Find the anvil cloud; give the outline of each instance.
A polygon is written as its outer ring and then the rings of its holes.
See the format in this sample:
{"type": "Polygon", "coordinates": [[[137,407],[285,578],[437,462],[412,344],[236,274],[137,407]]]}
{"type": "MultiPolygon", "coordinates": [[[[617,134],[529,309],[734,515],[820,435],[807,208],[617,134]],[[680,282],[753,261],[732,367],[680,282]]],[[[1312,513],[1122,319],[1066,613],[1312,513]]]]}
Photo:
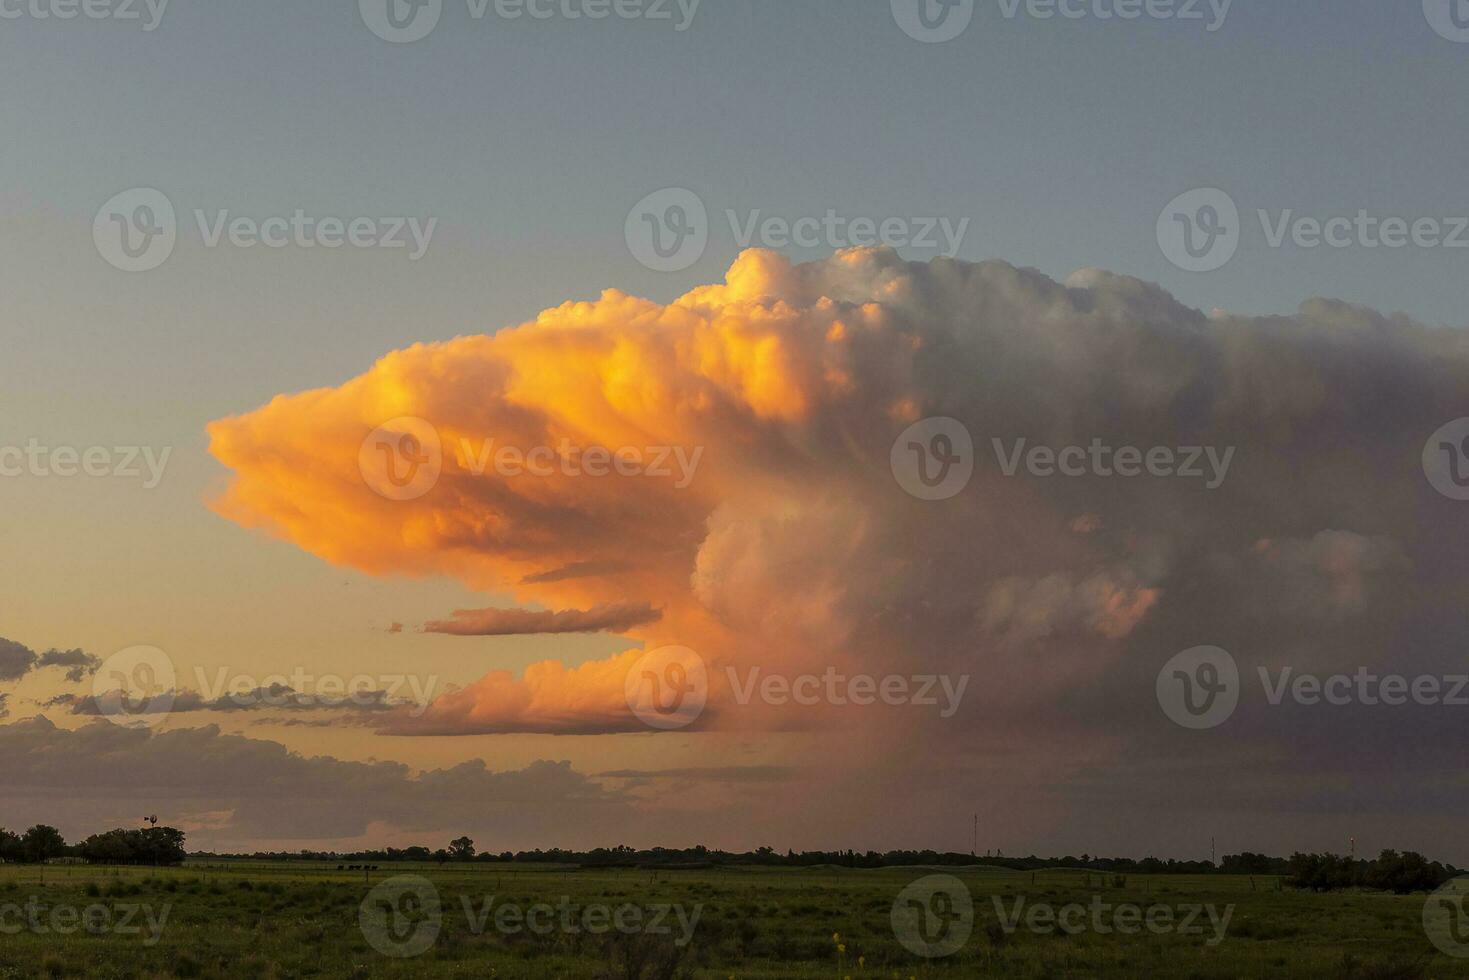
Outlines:
{"type": "MultiPolygon", "coordinates": [[[[1418,459],[1429,433],[1469,409],[1469,342],[1462,333],[1320,299],[1285,317],[1207,315],[1136,279],[1088,269],[1062,282],[999,262],[904,262],[889,250],[852,250],[803,266],[762,250],[742,254],[724,283],[700,287],[665,305],[609,290],[594,302],[569,302],[515,328],[397,351],[343,386],[278,397],[265,407],[211,425],[212,452],[233,474],[216,510],[334,562],[372,573],[439,575],[546,609],[655,608],[661,619],[626,623],[630,644],[692,646],[711,663],[799,673],[825,669],[975,674],[971,696],[942,730],[926,719],[738,705],[716,684],[707,721],[712,729],[787,731],[865,726],[869,767],[899,770],[928,798],[959,791],[961,763],[998,751],[1019,725],[1048,735],[1058,776],[1084,755],[1095,766],[1138,743],[1177,738],[1153,703],[1153,676],[1177,651],[1206,642],[1230,648],[1249,672],[1258,664],[1390,665],[1412,656],[1424,669],[1451,661],[1466,623],[1469,571],[1452,539],[1465,514],[1426,484],[1418,459]],[[970,485],[947,501],[916,500],[895,481],[888,458],[896,437],[915,420],[943,416],[963,421],[976,443],[1233,448],[1229,478],[1212,491],[1193,480],[1008,476],[980,453],[970,485]],[[363,483],[357,449],[374,427],[404,415],[431,421],[446,447],[493,438],[506,445],[699,446],[704,460],[688,487],[649,477],[511,479],[475,473],[447,450],[438,484],[414,501],[388,501],[363,483]]],[[[449,734],[637,731],[621,692],[634,650],[600,662],[536,665],[522,679],[500,672],[440,699],[412,730],[449,734]]],[[[1228,766],[1241,742],[1219,738],[1204,745],[1228,766]]]]}

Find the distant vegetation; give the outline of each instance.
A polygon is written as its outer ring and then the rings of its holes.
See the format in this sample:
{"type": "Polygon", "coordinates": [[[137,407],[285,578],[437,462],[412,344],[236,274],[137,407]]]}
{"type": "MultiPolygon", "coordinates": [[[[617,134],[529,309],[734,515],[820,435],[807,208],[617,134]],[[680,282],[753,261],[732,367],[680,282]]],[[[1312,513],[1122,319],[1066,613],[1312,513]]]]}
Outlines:
{"type": "Polygon", "coordinates": [[[958,867],[980,864],[1016,871],[1035,871],[1063,868],[1114,874],[1175,875],[1233,874],[1283,877],[1290,886],[1320,891],[1357,887],[1405,893],[1430,890],[1462,872],[1452,865],[1428,861],[1421,853],[1384,850],[1376,860],[1355,859],[1332,854],[1296,854],[1287,859],[1249,852],[1224,856],[1217,866],[1212,862],[1098,857],[1087,854],[1049,858],[925,851],[809,851],[780,853],[767,846],[751,852],[731,852],[698,846],[685,849],[657,848],[638,850],[625,846],[579,851],[557,849],[511,852],[479,852],[470,838],[462,837],[439,850],[421,846],[349,852],[312,851],[262,852],[246,855],[197,854],[200,859],[239,857],[252,859],[372,862],[458,862],[574,865],[586,868],[632,868],[703,869],[727,866],[800,867],[831,866],[864,869],[917,866],[958,867]]]}
{"type": "MultiPolygon", "coordinates": [[[[1429,860],[1419,853],[1385,850],[1373,861],[1326,853],[1296,853],[1287,859],[1250,852],[1225,855],[1217,866],[1211,862],[1097,857],[1086,854],[1053,858],[982,855],[929,851],[811,851],[779,853],[769,846],[742,853],[705,848],[637,850],[626,846],[579,851],[557,849],[513,852],[479,852],[471,838],[461,836],[439,850],[421,846],[348,852],[310,851],[219,854],[202,851],[191,856],[202,860],[238,858],[285,861],[352,861],[360,864],[400,862],[552,864],[611,869],[622,868],[707,869],[727,866],[880,868],[914,866],[959,867],[981,864],[1016,871],[1071,869],[1114,874],[1175,875],[1233,874],[1282,877],[1289,886],[1321,892],[1355,888],[1389,891],[1399,894],[1431,890],[1463,872],[1451,865],[1429,860]]],[[[0,861],[7,863],[41,863],[60,858],[77,858],[93,864],[176,866],[186,859],[185,832],[169,827],[111,830],[69,845],[55,827],[39,824],[19,835],[0,828],[0,861]]]]}
{"type": "Polygon", "coordinates": [[[18,835],[0,828],[0,860],[9,863],[42,863],[60,858],[79,858],[93,864],[111,864],[164,866],[181,864],[186,857],[184,832],[175,828],[154,826],[144,829],[118,829],[91,836],[76,844],[68,845],[59,831],[49,825],[39,824],[18,835]]]}

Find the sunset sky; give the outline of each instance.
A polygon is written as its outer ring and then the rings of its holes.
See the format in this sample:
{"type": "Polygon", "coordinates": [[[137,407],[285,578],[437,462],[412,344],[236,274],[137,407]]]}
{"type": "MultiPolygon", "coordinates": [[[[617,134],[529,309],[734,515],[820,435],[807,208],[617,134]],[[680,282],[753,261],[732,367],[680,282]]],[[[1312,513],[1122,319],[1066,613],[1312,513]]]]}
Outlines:
{"type": "Polygon", "coordinates": [[[1469,561],[1457,543],[1469,506],[1436,493],[1420,461],[1430,435],[1469,411],[1463,270],[1469,248],[1273,247],[1257,213],[1440,220],[1469,213],[1462,83],[1469,47],[1436,34],[1418,3],[1235,1],[1224,23],[1012,17],[982,0],[966,32],[940,44],[907,37],[887,2],[704,1],[685,31],[671,21],[472,18],[452,0],[432,35],[404,45],[374,37],[355,2],[169,5],[155,30],[112,20],[1,19],[0,447],[138,447],[163,464],[158,478],[0,475],[0,826],[52,822],[72,838],[156,812],[204,849],[441,845],[466,832],[486,850],[617,845],[969,850],[975,813],[983,851],[1171,856],[1339,848],[1348,837],[1462,862],[1464,705],[1270,705],[1256,672],[1469,674],[1469,561]],[[1029,444],[1232,449],[1220,486],[1185,478],[1005,476],[991,446],[1029,444]],[[427,249],[210,247],[193,214],[434,220],[427,249]],[[741,704],[729,677],[761,673],[967,678],[952,715],[935,707],[741,704]],[[394,679],[432,692],[428,709],[217,709],[200,679],[304,675],[394,679]],[[727,216],[967,222],[955,256],[944,247],[743,246],[727,216]],[[1230,651],[1245,678],[1239,711],[1218,729],[1186,731],[1161,711],[1154,681],[1173,655],[1205,644],[1230,651]],[[137,645],[163,650],[178,672],[175,710],[149,727],[119,726],[87,709],[98,663],[137,645]],[[624,679],[646,649],[692,649],[709,668],[708,706],[689,727],[652,729],[628,709],[624,679]],[[131,188],[157,188],[178,212],[178,245],[158,269],[121,272],[93,244],[98,209],[131,188]],[[1159,246],[1160,213],[1194,188],[1221,188],[1239,208],[1239,252],[1214,272],[1183,272],[1159,246]],[[932,418],[959,419],[973,438],[973,478],[946,500],[906,492],[889,456],[906,428],[932,418]],[[666,458],[672,475],[475,474],[462,448],[629,447],[666,458]],[[627,238],[639,201],[667,187],[690,190],[707,209],[708,248],[678,271],[649,269],[627,238]],[[405,417],[425,420],[444,444],[435,485],[404,501],[375,491],[361,455],[375,428],[405,417]]]}

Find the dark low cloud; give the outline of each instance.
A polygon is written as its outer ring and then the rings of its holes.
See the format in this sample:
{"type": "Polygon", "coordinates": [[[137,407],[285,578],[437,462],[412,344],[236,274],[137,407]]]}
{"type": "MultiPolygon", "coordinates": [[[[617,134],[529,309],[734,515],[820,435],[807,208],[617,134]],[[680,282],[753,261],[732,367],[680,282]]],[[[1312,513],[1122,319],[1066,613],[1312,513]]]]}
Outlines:
{"type": "Polygon", "coordinates": [[[37,663],[37,669],[52,667],[65,668],[67,680],[73,683],[79,683],[86,677],[96,673],[101,664],[101,659],[79,649],[63,650],[52,649],[41,655],[37,663]]]}
{"type": "Polygon", "coordinates": [[[226,694],[209,700],[197,691],[181,690],[153,696],[145,705],[128,706],[123,703],[124,693],[119,690],[105,692],[100,695],[61,694],[42,702],[42,706],[66,708],[73,716],[98,717],[123,715],[182,714],[205,712],[350,712],[370,715],[396,711],[407,712],[414,708],[415,702],[392,697],[386,691],[370,690],[337,696],[303,693],[281,683],[248,691],[226,694]]]}
{"type": "Polygon", "coordinates": [[[0,681],[17,681],[32,670],[37,660],[37,655],[25,645],[0,637],[0,681]]]}
{"type": "Polygon", "coordinates": [[[379,835],[416,834],[431,842],[465,833],[498,849],[536,846],[550,840],[591,845],[615,840],[633,817],[625,800],[562,762],[538,761],[518,770],[492,771],[479,761],[417,773],[400,764],[302,756],[275,742],[224,734],[216,726],[153,732],[98,722],[74,731],[61,730],[42,717],[0,726],[0,784],[6,787],[6,819],[19,825],[42,820],[56,824],[69,836],[94,831],[123,812],[158,812],[167,823],[188,828],[192,847],[255,847],[281,841],[322,842],[352,840],[374,829],[379,835]]]}
{"type": "Polygon", "coordinates": [[[61,650],[52,648],[39,655],[22,644],[0,637],[0,681],[18,681],[32,671],[55,667],[65,669],[66,680],[76,684],[96,672],[101,663],[101,659],[79,649],[61,650]]]}
{"type": "Polygon", "coordinates": [[[547,571],[528,575],[521,579],[521,583],[526,585],[545,584],[612,575],[629,567],[623,562],[605,560],[576,562],[547,571]]]}
{"type": "Polygon", "coordinates": [[[620,602],[603,604],[587,610],[541,611],[491,608],[475,610],[456,610],[451,619],[427,622],[423,628],[425,632],[462,636],[493,636],[606,632],[619,633],[656,622],[661,618],[661,612],[646,603],[620,602]]]}

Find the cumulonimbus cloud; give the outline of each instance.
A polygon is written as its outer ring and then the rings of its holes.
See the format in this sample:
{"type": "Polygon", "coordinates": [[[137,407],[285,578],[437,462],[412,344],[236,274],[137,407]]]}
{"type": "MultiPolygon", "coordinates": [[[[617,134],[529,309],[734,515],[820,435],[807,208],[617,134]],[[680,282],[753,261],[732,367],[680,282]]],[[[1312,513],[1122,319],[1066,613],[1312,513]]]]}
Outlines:
{"type": "MultiPolygon", "coordinates": [[[[1437,582],[1415,596],[1447,620],[1466,589],[1434,524],[1456,513],[1427,486],[1418,460],[1428,434],[1469,407],[1469,343],[1464,334],[1329,301],[1310,301],[1289,317],[1207,316],[1140,280],[1089,269],[1062,282],[999,262],[904,262],[889,250],[853,250],[801,266],[762,250],[742,254],[725,280],[662,304],[610,290],[593,302],[568,302],[519,327],[396,351],[344,385],[278,397],[260,409],[211,424],[211,451],[232,473],[215,509],[333,562],[374,573],[439,574],[546,609],[659,608],[657,621],[617,624],[644,647],[674,643],[696,648],[714,667],[711,705],[729,708],[724,669],[979,672],[956,725],[1114,713],[1122,695],[1179,649],[1215,641],[1267,652],[1300,630],[1304,602],[1317,632],[1347,639],[1335,652],[1367,664],[1392,656],[1382,641],[1410,630],[1400,600],[1416,574],[1437,582]],[[1234,450],[1221,479],[1005,470],[1021,440],[1028,447],[1084,446],[1234,450]],[[700,463],[691,481],[644,473],[509,475],[473,463],[486,441],[517,447],[679,448],[700,463]],[[918,500],[893,477],[892,446],[905,428],[928,416],[959,419],[973,436],[975,471],[967,487],[946,501],[918,500]],[[438,482],[413,500],[374,493],[360,470],[359,449],[375,427],[403,416],[429,421],[443,445],[438,482]]],[[[421,720],[388,726],[403,733],[639,731],[622,689],[637,650],[577,667],[540,663],[518,678],[500,672],[438,699],[421,720]]],[[[719,724],[780,727],[775,710],[718,710],[719,724]]],[[[482,625],[501,628],[517,614],[487,613],[482,625]]],[[[554,614],[529,614],[519,627],[554,624],[554,614]]]]}

